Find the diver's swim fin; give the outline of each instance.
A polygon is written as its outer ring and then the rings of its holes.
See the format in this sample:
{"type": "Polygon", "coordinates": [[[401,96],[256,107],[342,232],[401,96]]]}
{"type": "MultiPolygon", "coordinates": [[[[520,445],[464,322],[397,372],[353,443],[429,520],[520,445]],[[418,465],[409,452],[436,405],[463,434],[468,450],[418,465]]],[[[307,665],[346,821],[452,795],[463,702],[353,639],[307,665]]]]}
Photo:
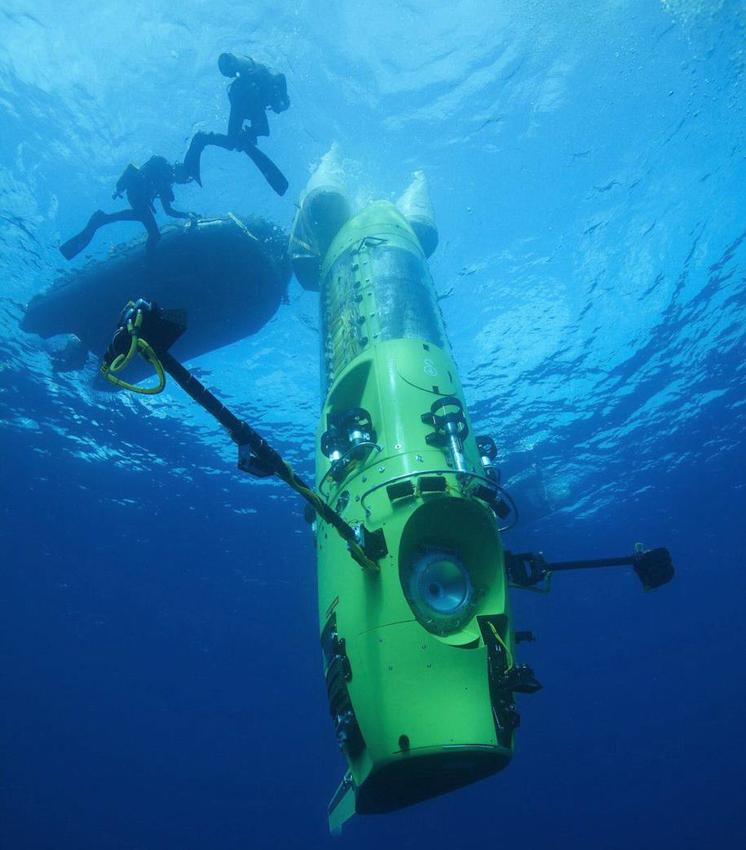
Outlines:
{"type": "Polygon", "coordinates": [[[261,172],[274,191],[279,195],[284,195],[289,185],[287,179],[274,162],[254,145],[246,142],[241,148],[252,160],[261,172]]]}
{"type": "Polygon", "coordinates": [[[100,223],[99,219],[104,215],[101,211],[97,211],[92,216],[85,228],[78,234],[72,237],[60,246],[59,249],[62,254],[67,260],[71,260],[87,247],[93,238],[97,230],[100,223]]]}
{"type": "Polygon", "coordinates": [[[183,164],[186,174],[193,178],[200,187],[202,186],[200,168],[201,170],[201,155],[206,145],[206,134],[197,133],[193,138],[185,156],[183,164]]]}

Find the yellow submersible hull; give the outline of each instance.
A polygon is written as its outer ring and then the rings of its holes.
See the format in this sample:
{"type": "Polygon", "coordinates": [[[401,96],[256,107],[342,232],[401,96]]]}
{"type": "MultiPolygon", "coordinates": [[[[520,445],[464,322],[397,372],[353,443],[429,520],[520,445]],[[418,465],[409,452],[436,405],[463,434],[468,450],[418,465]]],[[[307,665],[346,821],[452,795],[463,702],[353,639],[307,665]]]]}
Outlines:
{"type": "Polygon", "coordinates": [[[515,669],[503,550],[497,526],[510,511],[490,464],[492,441],[474,435],[422,247],[406,219],[390,203],[377,202],[346,223],[334,239],[321,264],[322,368],[326,391],[317,444],[317,489],[349,524],[363,526],[378,550],[377,569],[359,567],[342,539],[322,522],[317,529],[319,609],[326,682],[337,739],[349,768],[330,805],[330,826],[337,829],[351,814],[387,812],[471,783],[502,769],[510,761],[517,718],[512,691],[535,688],[515,674],[515,669]]]}

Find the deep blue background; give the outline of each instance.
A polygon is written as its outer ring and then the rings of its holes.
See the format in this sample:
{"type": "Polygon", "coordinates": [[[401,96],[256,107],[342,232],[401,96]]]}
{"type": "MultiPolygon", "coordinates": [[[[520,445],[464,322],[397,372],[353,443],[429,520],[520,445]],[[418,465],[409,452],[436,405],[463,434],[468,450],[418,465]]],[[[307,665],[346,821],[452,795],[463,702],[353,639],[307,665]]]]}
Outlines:
{"type": "MultiPolygon", "coordinates": [[[[0,841],[1,850],[116,850],[328,846],[458,847],[487,842],[534,849],[741,847],[744,837],[744,571],[746,375],[746,149],[744,145],[745,10],[741,2],[521,3],[402,3],[270,4],[102,2],[17,2],[0,6],[0,253],[3,274],[0,325],[0,841]],[[539,640],[521,651],[546,687],[521,703],[523,721],[514,762],[506,772],[469,789],[385,818],[358,819],[339,840],[327,837],[325,809],[343,769],[327,714],[317,639],[313,548],[298,502],[274,483],[242,481],[223,437],[174,389],[145,402],[98,391],[93,358],[81,374],[54,374],[43,342],[17,330],[24,303],[59,274],[57,247],[98,206],[111,209],[110,188],[129,159],[182,155],[194,129],[220,129],[228,112],[214,57],[225,48],[250,53],[287,71],[292,108],[275,118],[266,148],[292,179],[287,199],[274,198],[244,160],[220,151],[205,155],[205,189],[183,188],[178,199],[204,213],[259,212],[287,226],[308,171],[333,141],[339,142],[356,199],[397,196],[414,167],[427,170],[442,233],[433,271],[474,419],[500,441],[503,474],[522,509],[523,523],[505,539],[510,549],[539,548],[555,558],[626,552],[635,541],[670,546],[679,570],[674,584],[644,595],[628,570],[556,577],[550,597],[515,594],[516,626],[535,630],[539,640]]],[[[317,300],[292,283],[289,303],[258,336],[200,359],[199,373],[310,476],[318,403],[317,300]]],[[[126,224],[101,233],[89,255],[99,258],[139,230],[126,224]]]]}

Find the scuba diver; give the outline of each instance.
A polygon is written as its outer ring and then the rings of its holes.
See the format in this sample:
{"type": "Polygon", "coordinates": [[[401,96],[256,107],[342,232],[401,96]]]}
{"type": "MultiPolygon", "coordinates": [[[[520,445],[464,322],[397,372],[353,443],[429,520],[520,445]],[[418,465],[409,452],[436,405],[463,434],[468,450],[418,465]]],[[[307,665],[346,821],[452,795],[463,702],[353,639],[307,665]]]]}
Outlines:
{"type": "Polygon", "coordinates": [[[229,88],[228,95],[231,106],[227,134],[198,132],[192,138],[184,164],[187,173],[201,186],[200,158],[205,146],[212,145],[226,149],[243,151],[252,159],[274,190],[282,196],[286,190],[289,183],[274,163],[256,147],[258,137],[271,135],[266,112],[267,107],[278,114],[288,109],[290,105],[285,74],[273,72],[265,66],[248,57],[238,57],[230,53],[222,53],[218,59],[219,70],[225,76],[234,79],[229,88]],[[243,128],[246,121],[250,122],[249,127],[243,128]]]}
{"type": "Polygon", "coordinates": [[[66,259],[70,260],[83,250],[93,238],[99,227],[118,221],[140,221],[148,232],[147,248],[151,250],[160,238],[160,232],[154,216],[155,211],[154,200],[158,197],[165,212],[172,217],[194,220],[200,217],[195,213],[178,211],[171,206],[174,196],[172,188],[175,183],[186,184],[192,180],[181,163],[171,164],[162,156],[153,156],[140,168],[129,164],[117,182],[113,199],[121,198],[125,192],[131,208],[113,213],[106,213],[101,210],[95,211],[84,229],[60,246],[60,251],[66,259]]]}

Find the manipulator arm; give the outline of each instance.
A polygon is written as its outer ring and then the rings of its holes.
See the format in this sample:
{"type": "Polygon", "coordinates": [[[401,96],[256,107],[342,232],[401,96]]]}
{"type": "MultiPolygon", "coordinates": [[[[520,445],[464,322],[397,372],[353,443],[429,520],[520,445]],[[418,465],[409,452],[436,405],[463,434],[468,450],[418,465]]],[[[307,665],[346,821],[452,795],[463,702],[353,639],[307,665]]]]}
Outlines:
{"type": "Polygon", "coordinates": [[[621,557],[548,563],[542,553],[516,553],[506,552],[506,570],[511,584],[523,589],[537,588],[545,584],[551,574],[555,572],[582,569],[621,566],[632,566],[646,591],[658,588],[670,581],[674,575],[674,566],[669,550],[665,548],[646,550],[638,544],[633,554],[621,557]]]}

